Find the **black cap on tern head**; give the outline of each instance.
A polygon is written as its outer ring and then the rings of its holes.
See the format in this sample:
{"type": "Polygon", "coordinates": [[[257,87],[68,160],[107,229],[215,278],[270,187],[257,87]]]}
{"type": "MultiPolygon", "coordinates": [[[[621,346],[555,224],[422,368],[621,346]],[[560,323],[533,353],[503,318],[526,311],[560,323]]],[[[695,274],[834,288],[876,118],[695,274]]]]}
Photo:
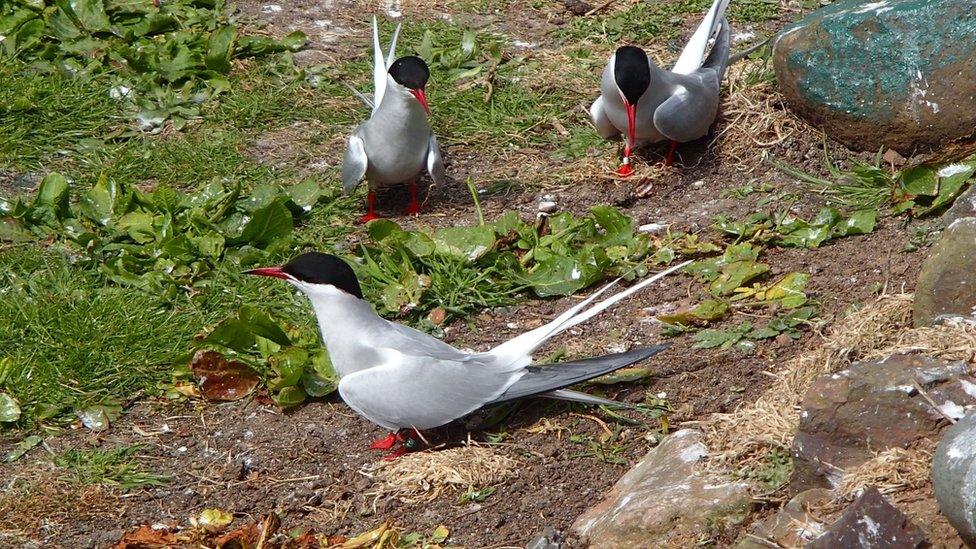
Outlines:
{"type": "Polygon", "coordinates": [[[343,260],[333,255],[316,252],[310,252],[297,256],[281,267],[283,272],[300,281],[313,284],[326,284],[331,285],[356,297],[362,299],[363,295],[357,278],[352,268],[343,260]]]}
{"type": "Polygon", "coordinates": [[[614,74],[615,82],[629,104],[636,105],[638,101],[650,84],[650,72],[647,55],[641,48],[633,46],[624,46],[616,49],[614,65],[614,74]]]}
{"type": "Polygon", "coordinates": [[[398,59],[390,66],[389,73],[396,82],[412,90],[420,90],[424,89],[430,74],[427,64],[420,58],[416,56],[405,56],[398,59]]]}

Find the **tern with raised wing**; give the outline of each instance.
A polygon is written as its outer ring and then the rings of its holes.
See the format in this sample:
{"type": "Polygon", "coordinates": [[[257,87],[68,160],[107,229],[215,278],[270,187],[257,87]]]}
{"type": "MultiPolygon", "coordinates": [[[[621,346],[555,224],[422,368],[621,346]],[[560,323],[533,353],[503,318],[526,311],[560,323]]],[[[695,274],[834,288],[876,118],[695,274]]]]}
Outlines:
{"type": "MultiPolygon", "coordinates": [[[[503,343],[486,352],[465,352],[422,332],[380,317],[364,299],[357,277],[348,263],[333,255],[311,252],[300,255],[282,266],[253,269],[246,273],[283,279],[304,293],[310,301],[334,368],[340,379],[338,389],[345,402],[360,415],[390,431],[390,435],[373,443],[371,448],[387,450],[409,439],[404,433],[439,427],[487,405],[534,395],[593,404],[622,405],[614,401],[565,388],[641,361],[665,349],[666,345],[639,348],[620,353],[555,364],[533,365],[532,353],[549,339],[587,320],[690,262],[677,265],[598,302],[593,302],[618,282],[612,282],[550,322],[503,343]]],[[[407,450],[403,445],[387,457],[397,457],[407,450]]]]}
{"type": "Polygon", "coordinates": [[[670,70],[660,69],[641,48],[629,45],[618,48],[612,56],[602,75],[600,96],[590,108],[591,120],[604,139],[624,135],[624,150],[622,162],[616,173],[625,177],[633,173],[631,158],[633,150],[644,143],[668,140],[672,143],[664,165],[670,165],[677,144],[691,141],[706,135],[718,111],[720,86],[729,60],[730,34],[728,22],[724,15],[730,0],[716,0],[670,70]],[[705,53],[712,38],[714,42],[707,57],[705,53]]]}
{"type": "Polygon", "coordinates": [[[388,55],[385,59],[380,44],[375,16],[373,20],[374,92],[372,100],[356,92],[373,109],[370,118],[359,126],[349,138],[341,172],[343,190],[350,194],[365,176],[368,183],[367,212],[360,220],[366,222],[378,217],[375,211],[375,189],[406,182],[410,187],[411,198],[404,213],[410,215],[419,213],[421,208],[417,195],[416,177],[426,168],[435,185],[445,182],[445,169],[436,138],[428,122],[429,109],[425,89],[430,73],[427,64],[419,57],[410,55],[394,59],[396,44],[400,29],[398,25],[391,42],[388,55]]]}

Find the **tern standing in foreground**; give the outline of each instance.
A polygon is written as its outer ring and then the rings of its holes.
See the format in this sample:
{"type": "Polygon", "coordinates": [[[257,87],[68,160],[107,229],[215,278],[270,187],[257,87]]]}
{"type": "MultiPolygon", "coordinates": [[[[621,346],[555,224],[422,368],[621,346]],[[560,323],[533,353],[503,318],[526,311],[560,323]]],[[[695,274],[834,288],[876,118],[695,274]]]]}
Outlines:
{"type": "MultiPolygon", "coordinates": [[[[461,351],[425,333],[380,317],[364,299],[357,277],[349,265],[336,256],[313,252],[298,256],[282,266],[254,269],[245,273],[283,279],[302,291],[310,300],[334,368],[340,379],[338,390],[345,402],[364,418],[391,431],[390,435],[374,442],[371,448],[387,450],[406,440],[403,433],[442,426],[486,405],[535,395],[593,404],[621,405],[616,402],[565,388],[643,360],[665,349],[666,345],[635,349],[621,353],[555,364],[532,365],[532,353],[550,338],[590,318],[690,262],[672,267],[600,302],[591,304],[618,281],[612,282],[552,321],[484,352],[461,351]]],[[[407,451],[401,447],[387,457],[395,459],[407,451]]]]}
{"type": "Polygon", "coordinates": [[[375,212],[375,189],[405,182],[409,182],[411,197],[404,214],[414,215],[420,212],[421,206],[417,199],[416,178],[425,167],[436,185],[445,181],[445,171],[437,141],[428,123],[429,108],[424,89],[429,77],[429,68],[420,57],[406,56],[393,60],[400,28],[399,24],[390,45],[388,57],[384,59],[379,40],[375,16],[373,20],[374,78],[374,93],[372,101],[357,93],[372,109],[372,116],[357,128],[349,138],[342,168],[342,188],[347,194],[354,190],[365,175],[368,183],[367,212],[360,220],[364,223],[378,217],[375,212]]]}
{"type": "Polygon", "coordinates": [[[664,165],[670,165],[677,143],[698,139],[707,133],[717,114],[720,86],[729,59],[730,43],[729,26],[724,14],[730,0],[715,0],[670,71],[659,68],[640,47],[621,46],[611,57],[602,75],[601,94],[590,108],[591,120],[602,137],[609,138],[624,134],[625,143],[622,164],[615,173],[625,177],[633,173],[630,157],[636,147],[648,142],[672,141],[664,165]],[[712,37],[716,39],[708,57],[703,56],[712,37]]]}

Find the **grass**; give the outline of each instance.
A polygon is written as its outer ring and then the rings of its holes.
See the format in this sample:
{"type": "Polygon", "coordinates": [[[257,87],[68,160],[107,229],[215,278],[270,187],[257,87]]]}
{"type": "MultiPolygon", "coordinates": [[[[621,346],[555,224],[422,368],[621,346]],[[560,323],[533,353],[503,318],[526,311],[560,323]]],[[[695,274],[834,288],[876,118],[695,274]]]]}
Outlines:
{"type": "Polygon", "coordinates": [[[213,284],[193,298],[182,296],[174,302],[152,294],[107,284],[96,271],[74,267],[66,250],[25,246],[0,252],[0,287],[5,295],[0,302],[0,349],[14,361],[3,388],[21,402],[27,422],[42,414],[62,418],[74,409],[141,394],[156,395],[171,378],[170,366],[181,359],[194,335],[230,314],[243,303],[261,303],[300,326],[311,329],[303,315],[304,305],[283,286],[262,284],[229,270],[218,271],[213,284]]]}
{"type": "Polygon", "coordinates": [[[72,479],[82,485],[103,484],[115,486],[124,491],[163,485],[170,481],[170,477],[153,473],[142,469],[135,454],[140,449],[139,445],[109,449],[92,449],[86,450],[72,449],[54,458],[55,465],[64,469],[72,479]]]}

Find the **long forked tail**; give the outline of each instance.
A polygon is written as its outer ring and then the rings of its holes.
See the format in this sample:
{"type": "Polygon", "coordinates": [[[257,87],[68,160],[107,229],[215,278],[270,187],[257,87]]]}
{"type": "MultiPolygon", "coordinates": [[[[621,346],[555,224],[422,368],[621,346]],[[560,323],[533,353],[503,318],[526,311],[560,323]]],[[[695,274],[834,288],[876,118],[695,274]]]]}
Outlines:
{"type": "Polygon", "coordinates": [[[702,21],[680,54],[671,71],[680,74],[691,74],[702,66],[709,40],[715,36],[723,22],[725,12],[730,0],[715,0],[702,21]]]}
{"type": "Polygon", "coordinates": [[[560,363],[528,366],[524,375],[493,402],[499,402],[537,395],[551,398],[596,404],[623,405],[614,401],[570,390],[564,388],[628,366],[646,359],[670,347],[667,343],[650,347],[639,348],[620,353],[560,363]]]}
{"type": "Polygon", "coordinates": [[[690,260],[665,270],[634,285],[627,289],[599,302],[584,311],[591,303],[620,281],[619,277],[580,303],[572,307],[547,324],[516,337],[492,349],[489,353],[495,356],[498,362],[516,367],[527,366],[531,361],[531,353],[550,338],[570,328],[587,320],[660,279],[690,264],[690,260]]]}

